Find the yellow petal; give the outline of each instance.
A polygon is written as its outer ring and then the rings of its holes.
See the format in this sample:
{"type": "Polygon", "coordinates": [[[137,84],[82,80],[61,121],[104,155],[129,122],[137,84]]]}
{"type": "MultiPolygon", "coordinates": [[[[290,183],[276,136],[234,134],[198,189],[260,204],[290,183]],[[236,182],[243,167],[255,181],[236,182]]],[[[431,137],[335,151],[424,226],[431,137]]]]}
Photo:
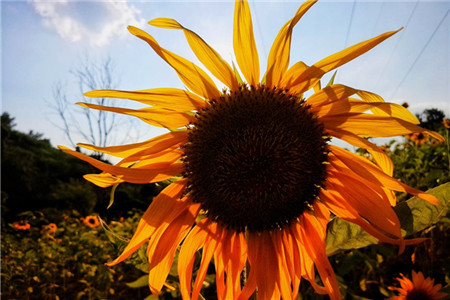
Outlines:
{"type": "Polygon", "coordinates": [[[173,131],[175,132],[170,132],[151,139],[144,142],[125,145],[117,146],[103,147],[99,147],[94,145],[79,143],[78,146],[94,151],[104,153],[118,157],[127,157],[135,155],[147,155],[156,153],[166,149],[172,146],[181,144],[187,141],[188,133],[187,131],[173,131]]]}
{"type": "Polygon", "coordinates": [[[254,273],[256,277],[256,281],[258,289],[258,296],[262,299],[280,299],[280,292],[277,285],[278,263],[277,255],[269,231],[264,231],[260,233],[254,232],[248,232],[248,257],[250,265],[250,274],[254,273]]]}
{"type": "Polygon", "coordinates": [[[302,235],[304,218],[300,217],[298,222],[293,223],[290,229],[291,233],[295,236],[294,243],[295,241],[299,250],[299,257],[301,261],[300,265],[301,269],[301,276],[310,282],[311,285],[314,289],[316,293],[321,294],[327,294],[327,290],[322,286],[316,283],[316,278],[315,273],[314,262],[312,258],[306,248],[305,243],[308,241],[304,241],[302,235]]]}
{"type": "Polygon", "coordinates": [[[125,162],[129,161],[127,160],[135,161],[137,162],[133,164],[133,168],[144,168],[150,165],[152,165],[158,163],[166,162],[167,163],[173,163],[179,159],[184,155],[184,151],[179,149],[167,149],[169,150],[159,152],[159,153],[146,156],[142,156],[138,159],[132,158],[127,158],[120,163],[125,162]]]}
{"type": "MultiPolygon", "coordinates": [[[[310,96],[305,102],[315,108],[316,107],[329,104],[338,101],[345,99],[355,94],[357,90],[344,85],[338,84],[335,84],[328,86],[310,96]]],[[[308,67],[306,66],[305,70],[308,67]]]]}
{"type": "Polygon", "coordinates": [[[212,225],[208,218],[204,218],[192,229],[186,238],[181,247],[178,258],[178,273],[180,285],[180,291],[183,299],[190,299],[191,293],[191,287],[192,275],[193,267],[195,259],[195,255],[198,250],[205,246],[206,239],[207,239],[211,230],[204,230],[212,225]]]}
{"type": "Polygon", "coordinates": [[[389,202],[385,201],[373,190],[365,184],[365,179],[358,176],[353,176],[346,174],[344,174],[337,172],[329,172],[329,175],[327,179],[327,190],[336,190],[358,213],[372,224],[381,230],[398,239],[402,238],[401,234],[400,223],[397,216],[391,206],[389,202]]]}
{"type": "Polygon", "coordinates": [[[365,91],[352,88],[344,85],[335,84],[326,87],[314,94],[305,101],[312,106],[312,111],[320,115],[333,114],[339,113],[340,109],[344,112],[363,112],[369,109],[376,115],[385,116],[393,116],[415,124],[419,123],[416,117],[410,113],[407,109],[400,105],[384,102],[383,98],[376,94],[365,91]],[[348,98],[356,93],[363,101],[356,99],[348,98]]]}
{"type": "Polygon", "coordinates": [[[277,230],[272,232],[272,236],[271,236],[275,251],[276,255],[276,259],[278,260],[278,266],[277,283],[282,299],[293,299],[293,292],[291,289],[292,280],[290,275],[287,261],[287,256],[291,255],[289,253],[291,249],[286,249],[283,244],[283,235],[282,231],[277,230]]]}
{"type": "Polygon", "coordinates": [[[134,234],[130,241],[120,256],[111,262],[107,263],[108,266],[116,265],[127,258],[144,244],[155,232],[161,225],[170,223],[184,211],[191,203],[186,196],[182,200],[180,198],[185,189],[187,182],[184,178],[173,183],[167,187],[156,197],[155,197],[139,222],[134,234]]]}
{"type": "MultiPolygon", "coordinates": [[[[384,102],[384,99],[380,96],[374,93],[366,91],[360,90],[356,90],[356,94],[364,101],[372,103],[375,102],[384,102]]],[[[400,117],[414,124],[418,124],[420,123],[418,119],[413,115],[405,108],[401,106],[403,111],[402,112],[402,116],[400,117]]],[[[374,114],[381,115],[387,115],[396,116],[391,114],[390,115],[390,110],[385,110],[381,108],[373,108],[372,111],[374,114]]]]}
{"type": "Polygon", "coordinates": [[[154,38],[147,33],[135,27],[129,25],[128,29],[132,34],[147,42],[160,57],[166,61],[177,73],[181,80],[185,83],[187,87],[195,93],[209,100],[215,99],[219,99],[220,93],[211,78],[200,68],[193,63],[159,46],[159,45],[154,38]]]}
{"type": "Polygon", "coordinates": [[[310,212],[306,212],[302,215],[303,225],[300,231],[302,235],[303,243],[304,241],[306,250],[313,260],[331,300],[342,300],[335,274],[328,260],[325,250],[325,241],[321,237],[320,230],[321,226],[317,219],[310,212]]]}
{"type": "Polygon", "coordinates": [[[429,131],[404,120],[398,118],[381,116],[368,114],[354,113],[347,113],[345,114],[339,114],[328,116],[324,116],[320,118],[325,127],[325,131],[328,128],[332,130],[339,129],[351,132],[357,135],[367,137],[388,137],[408,134],[415,132],[425,132],[438,139],[443,141],[443,137],[437,133],[429,131]]]}
{"type": "MultiPolygon", "coordinates": [[[[361,99],[367,102],[384,102],[384,99],[380,96],[374,93],[366,91],[358,90],[356,91],[357,95],[361,97],[361,99]]],[[[375,113],[373,114],[383,115],[387,115],[387,113],[377,108],[375,108],[371,110],[375,113]]],[[[414,120],[415,119],[412,123],[417,124],[420,122],[413,116],[414,120]]]]}
{"type": "MultiPolygon", "coordinates": [[[[381,231],[371,224],[367,222],[367,220],[360,216],[356,210],[352,206],[346,202],[346,199],[342,197],[339,193],[332,191],[321,190],[320,198],[321,198],[325,206],[339,217],[347,221],[358,225],[381,242],[401,245],[403,239],[395,239],[386,235],[385,233],[381,231]]],[[[331,253],[327,253],[330,255],[331,253]]]]}
{"type": "Polygon", "coordinates": [[[292,283],[292,298],[297,299],[300,284],[301,280],[301,266],[300,251],[295,240],[295,236],[292,231],[291,227],[287,227],[282,230],[283,245],[286,252],[286,257],[287,265],[292,283]]]}
{"type": "MultiPolygon", "coordinates": [[[[341,139],[357,147],[365,149],[371,154],[374,160],[383,171],[388,175],[392,176],[393,172],[393,164],[391,160],[387,154],[374,144],[365,139],[358,136],[350,132],[338,129],[334,130],[328,129],[329,134],[334,137],[341,139]]],[[[395,206],[395,203],[391,203],[391,205],[395,206]]]]}
{"type": "Polygon", "coordinates": [[[192,31],[184,27],[175,20],[167,18],[158,18],[149,22],[149,24],[163,28],[178,29],[182,29],[191,48],[197,57],[212,74],[231,89],[236,90],[240,87],[233,71],[229,64],[211,47],[200,37],[192,31]]]}
{"type": "Polygon", "coordinates": [[[240,300],[248,300],[252,296],[255,291],[257,287],[256,282],[256,273],[254,272],[250,272],[248,276],[244,287],[243,287],[242,291],[237,299],[240,300]]]}
{"type": "Polygon", "coordinates": [[[268,59],[266,75],[266,85],[270,87],[280,85],[280,81],[282,76],[287,69],[289,64],[291,40],[293,29],[298,22],[301,18],[309,9],[313,5],[318,1],[314,0],[312,1],[307,1],[300,6],[296,13],[294,17],[287,22],[281,29],[278,34],[271,48],[268,59]]]}
{"type": "Polygon", "coordinates": [[[254,86],[258,84],[260,75],[259,64],[259,59],[253,31],[250,9],[247,1],[243,0],[236,0],[235,5],[234,20],[233,43],[234,50],[237,62],[244,76],[248,83],[254,86]]]}
{"type": "Polygon", "coordinates": [[[193,285],[192,298],[194,300],[198,299],[206,274],[209,264],[212,258],[216,251],[216,250],[222,239],[224,231],[222,227],[217,224],[209,226],[209,233],[204,245],[202,258],[201,261],[200,266],[197,272],[197,276],[193,285]]]}
{"type": "Polygon", "coordinates": [[[219,299],[238,299],[241,292],[241,273],[247,261],[247,246],[245,240],[245,233],[238,233],[232,230],[225,230],[221,240],[216,251],[215,259],[216,269],[216,282],[219,299]],[[226,272],[226,283],[225,280],[225,276],[224,272],[226,272]]]}
{"type": "MultiPolygon", "coordinates": [[[[310,67],[303,62],[301,61],[300,61],[296,63],[291,67],[283,74],[282,79],[280,85],[283,88],[289,88],[291,93],[297,93],[295,92],[297,91],[292,88],[292,83],[299,75],[304,73],[308,71],[310,67]]],[[[312,86],[316,83],[314,83],[310,85],[312,86]]]]}
{"type": "Polygon", "coordinates": [[[108,187],[124,182],[124,181],[119,178],[108,173],[102,173],[100,174],[87,174],[82,177],[86,179],[86,180],[100,187],[104,188],[108,187]]]}
{"type": "MultiPolygon", "coordinates": [[[[227,295],[227,291],[232,288],[231,285],[226,287],[225,280],[225,265],[222,258],[220,257],[222,252],[220,247],[224,239],[226,238],[227,232],[222,232],[221,239],[221,243],[219,243],[218,247],[214,254],[214,262],[216,274],[216,284],[217,296],[218,300],[233,299],[237,299],[235,298],[230,298],[230,296],[229,295],[227,299],[226,297],[227,295]]],[[[196,285],[200,287],[200,284],[196,285]]]]}
{"type": "Polygon", "coordinates": [[[413,124],[418,124],[419,122],[416,117],[412,114],[404,107],[400,105],[392,103],[380,102],[366,102],[356,99],[349,98],[351,99],[342,99],[325,105],[312,107],[310,110],[319,116],[328,116],[346,113],[362,113],[367,111],[376,109],[375,115],[385,116],[389,116],[404,120],[413,124]]]}
{"type": "Polygon", "coordinates": [[[383,41],[396,33],[403,28],[395,31],[387,32],[378,36],[347,48],[324,59],[318,62],[313,65],[326,73],[346,63],[363,54],[371,49],[383,41]]]}
{"type": "Polygon", "coordinates": [[[317,220],[321,225],[320,229],[322,230],[318,231],[321,236],[321,238],[325,239],[326,237],[326,228],[330,220],[330,211],[320,202],[316,201],[313,205],[313,209],[315,217],[317,220]]]}
{"type": "Polygon", "coordinates": [[[152,106],[154,105],[163,108],[173,110],[180,112],[186,111],[199,110],[204,107],[205,107],[206,103],[203,99],[194,94],[184,90],[173,88],[158,88],[154,89],[131,91],[109,90],[96,90],[85,93],[84,95],[88,97],[105,98],[114,98],[135,100],[135,101],[152,106]]]}
{"type": "MultiPolygon", "coordinates": [[[[334,145],[328,145],[331,152],[329,155],[329,161],[331,162],[336,159],[344,164],[355,173],[373,183],[383,186],[392,190],[406,192],[416,196],[432,204],[439,205],[439,202],[436,197],[411,187],[386,174],[376,166],[368,160],[334,145]]],[[[346,171],[343,168],[342,171],[346,171]]]]}
{"type": "Polygon", "coordinates": [[[138,109],[138,110],[124,108],[105,106],[88,103],[76,103],[79,105],[88,108],[101,110],[124,114],[134,116],[139,118],[145,122],[149,124],[154,126],[166,128],[173,129],[179,128],[187,125],[195,120],[193,116],[183,112],[178,112],[170,110],[154,107],[138,109]]]}
{"type": "Polygon", "coordinates": [[[321,78],[326,73],[341,66],[368,51],[400,30],[387,32],[378,36],[347,48],[328,57],[317,62],[305,71],[300,73],[295,77],[290,78],[288,81],[285,81],[285,86],[295,93],[302,93],[314,86],[321,78]]]}
{"type": "Polygon", "coordinates": [[[200,203],[195,204],[191,203],[187,209],[171,222],[168,225],[161,233],[159,237],[156,235],[150,240],[147,253],[149,260],[149,276],[148,280],[151,291],[154,295],[158,295],[163,287],[172,265],[176,250],[181,242],[188,233],[191,228],[200,209],[200,203]]]}
{"type": "Polygon", "coordinates": [[[174,177],[175,176],[181,174],[184,168],[183,163],[156,163],[139,169],[135,168],[128,168],[115,166],[104,163],[93,158],[76,151],[71,150],[62,146],[58,147],[65,152],[89,163],[93,166],[107,173],[114,175],[127,182],[134,183],[148,183],[157,182],[174,177]]]}

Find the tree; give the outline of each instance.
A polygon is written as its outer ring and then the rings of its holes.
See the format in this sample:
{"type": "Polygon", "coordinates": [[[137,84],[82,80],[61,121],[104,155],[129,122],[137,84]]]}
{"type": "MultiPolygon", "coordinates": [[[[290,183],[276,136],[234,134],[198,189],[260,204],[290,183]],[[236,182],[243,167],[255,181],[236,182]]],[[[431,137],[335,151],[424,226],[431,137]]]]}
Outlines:
{"type": "Polygon", "coordinates": [[[420,122],[420,126],[424,128],[429,129],[434,131],[438,131],[442,125],[443,120],[445,117],[445,113],[442,111],[436,108],[432,108],[430,109],[426,109],[420,114],[416,115],[420,122]]]}
{"type": "MultiPolygon", "coordinates": [[[[118,83],[118,79],[114,75],[114,67],[111,58],[108,57],[100,62],[92,62],[86,55],[81,64],[70,72],[75,81],[77,88],[77,96],[68,95],[68,88],[60,81],[55,84],[53,88],[53,100],[49,105],[59,118],[59,122],[53,124],[63,131],[65,136],[74,148],[76,146],[76,142],[80,141],[103,147],[113,144],[118,137],[124,140],[129,139],[134,134],[137,139],[138,132],[133,120],[124,118],[124,116],[99,110],[90,109],[74,105],[74,102],[83,102],[92,103],[98,105],[114,106],[114,99],[84,97],[83,93],[91,90],[102,89],[113,89],[118,83]],[[79,101],[81,97],[83,100],[79,101]]],[[[95,154],[101,158],[104,158],[100,152],[95,154]]]]}

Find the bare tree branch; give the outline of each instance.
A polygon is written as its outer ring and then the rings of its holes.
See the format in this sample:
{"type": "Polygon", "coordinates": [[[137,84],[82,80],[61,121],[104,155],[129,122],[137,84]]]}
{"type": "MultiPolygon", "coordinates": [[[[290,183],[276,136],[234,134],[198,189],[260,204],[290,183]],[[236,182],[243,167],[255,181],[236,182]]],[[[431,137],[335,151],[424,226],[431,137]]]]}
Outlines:
{"type": "MultiPolygon", "coordinates": [[[[98,98],[89,98],[82,95],[87,91],[99,89],[114,89],[118,82],[117,77],[114,76],[114,67],[110,56],[99,62],[92,62],[86,55],[79,66],[70,71],[78,89],[79,95],[72,101],[73,97],[68,97],[66,93],[68,89],[60,82],[56,83],[53,88],[53,100],[50,104],[50,108],[55,111],[62,125],[55,125],[62,130],[73,147],[77,147],[74,141],[80,136],[84,142],[103,147],[111,145],[116,134],[120,130],[125,138],[130,137],[129,131],[137,129],[133,125],[134,121],[122,122],[120,117],[113,113],[109,113],[101,110],[95,110],[82,107],[76,107],[73,103],[78,101],[81,96],[84,102],[105,106],[114,106],[114,99],[98,98]]],[[[96,154],[103,157],[100,153],[96,154]]]]}

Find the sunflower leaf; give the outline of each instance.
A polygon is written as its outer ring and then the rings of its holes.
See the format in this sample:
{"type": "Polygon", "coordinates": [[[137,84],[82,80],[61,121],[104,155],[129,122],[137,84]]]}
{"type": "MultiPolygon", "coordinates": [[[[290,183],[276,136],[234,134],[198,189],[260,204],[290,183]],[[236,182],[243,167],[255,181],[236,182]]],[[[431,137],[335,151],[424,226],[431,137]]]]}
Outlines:
{"type": "Polygon", "coordinates": [[[429,227],[437,222],[447,214],[450,204],[450,182],[448,182],[426,192],[435,195],[441,204],[438,206],[430,204],[416,197],[410,199],[397,205],[394,209],[396,212],[402,225],[402,233],[404,236],[408,236],[429,227]]]}
{"type": "Polygon", "coordinates": [[[116,189],[118,186],[118,184],[114,184],[112,187],[110,195],[110,200],[108,205],[107,208],[108,210],[111,207],[114,202],[114,198],[116,189]]]}
{"type": "Polygon", "coordinates": [[[148,276],[150,275],[144,275],[142,276],[136,280],[132,282],[128,283],[126,283],[127,286],[133,288],[138,288],[143,287],[148,285],[148,276]]]}
{"type": "MultiPolygon", "coordinates": [[[[398,216],[401,223],[402,231],[403,236],[409,236],[429,227],[435,224],[445,217],[450,207],[450,182],[448,182],[426,192],[433,195],[440,201],[441,205],[436,206],[429,203],[416,197],[411,198],[407,201],[399,203],[396,207],[393,208],[398,216]]],[[[378,243],[378,240],[366,232],[359,226],[336,217],[329,224],[327,229],[326,248],[328,255],[333,255],[341,251],[365,247],[369,245],[378,243]]]]}

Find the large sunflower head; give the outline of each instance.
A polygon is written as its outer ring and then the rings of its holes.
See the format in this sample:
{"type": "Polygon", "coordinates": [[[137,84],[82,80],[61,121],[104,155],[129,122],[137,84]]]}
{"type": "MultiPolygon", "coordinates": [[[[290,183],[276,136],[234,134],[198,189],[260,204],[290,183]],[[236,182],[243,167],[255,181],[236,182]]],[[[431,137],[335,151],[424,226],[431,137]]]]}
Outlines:
{"type": "Polygon", "coordinates": [[[258,232],[284,227],[311,207],[325,181],[326,176],[327,146],[328,137],[323,127],[304,100],[286,90],[276,88],[269,88],[263,85],[253,86],[242,85],[237,91],[228,92],[216,100],[211,101],[208,106],[196,113],[196,118],[188,132],[188,140],[184,147],[183,161],[185,169],[184,176],[188,181],[188,190],[194,201],[200,203],[211,219],[228,228],[241,232],[247,231],[258,232]]]}
{"type": "Polygon", "coordinates": [[[179,244],[178,268],[181,293],[184,299],[197,299],[210,262],[214,258],[216,274],[217,295],[219,299],[247,299],[257,290],[259,299],[294,299],[297,295],[301,278],[307,279],[318,293],[327,294],[333,299],[341,299],[338,285],[325,251],[326,226],[331,213],[359,225],[382,242],[398,244],[401,251],[410,241],[404,241],[400,231],[400,222],[391,207],[396,201],[393,191],[409,192],[437,205],[436,198],[406,185],[392,178],[393,166],[386,153],[364,138],[403,135],[415,132],[423,132],[442,141],[441,135],[417,127],[418,120],[401,105],[387,103],[378,95],[339,84],[331,84],[322,88],[320,82],[323,75],[339,67],[369,50],[397,32],[388,32],[345,49],[309,66],[300,61],[290,65],[290,43],[293,30],[300,19],[316,1],[306,1],[280,30],[269,53],[266,70],[261,78],[258,54],[254,39],[250,9],[247,1],[235,1],[233,43],[238,71],[194,32],[172,19],[162,18],[148,22],[153,26],[183,31],[191,48],[200,61],[226,88],[218,89],[212,79],[200,67],[160,46],[151,35],[135,27],[129,27],[129,31],[149,44],[152,49],[175,70],[187,89],[159,88],[135,91],[100,90],[89,92],[85,96],[130,99],[149,105],[141,110],[82,104],[86,107],[136,116],[152,126],[171,128],[170,132],[140,143],[108,147],[80,144],[84,148],[109,154],[123,159],[115,165],[109,165],[67,148],[62,149],[90,163],[104,172],[86,175],[86,179],[102,187],[114,186],[122,182],[151,183],[175,177],[175,181],[154,198],[124,252],[109,265],[120,263],[148,240],[149,284],[152,293],[158,294],[163,287],[179,244]],[[367,150],[371,154],[370,160],[328,143],[332,136],[367,150]],[[196,252],[202,249],[202,259],[193,285],[192,276],[196,252]],[[315,281],[315,269],[319,273],[323,286],[315,281]],[[307,98],[303,94],[312,88],[315,92],[307,98]],[[246,278],[242,287],[241,277],[245,272],[246,278]]]}

